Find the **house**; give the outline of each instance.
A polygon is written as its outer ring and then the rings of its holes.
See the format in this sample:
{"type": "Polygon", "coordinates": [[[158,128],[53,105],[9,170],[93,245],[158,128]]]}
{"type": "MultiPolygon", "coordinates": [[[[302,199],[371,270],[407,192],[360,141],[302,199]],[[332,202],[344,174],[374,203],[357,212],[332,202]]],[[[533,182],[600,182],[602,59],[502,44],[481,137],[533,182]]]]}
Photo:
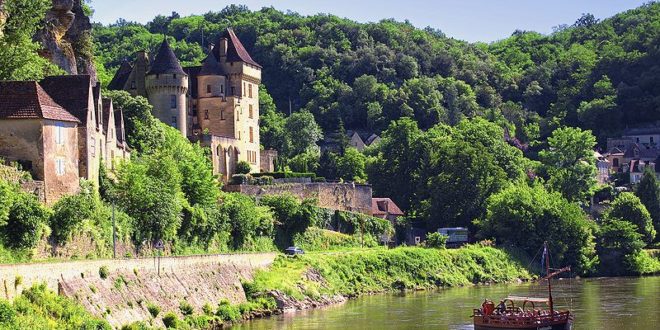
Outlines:
{"type": "Polygon", "coordinates": [[[613,147],[613,148],[608,150],[610,151],[604,155],[605,159],[609,162],[611,170],[616,173],[620,171],[620,167],[625,163],[624,156],[624,151],[617,147],[613,147]]]}
{"type": "Polygon", "coordinates": [[[381,218],[389,220],[393,223],[397,217],[405,215],[395,203],[389,198],[372,198],[372,216],[381,218]]]}
{"type": "Polygon", "coordinates": [[[657,123],[643,127],[629,128],[624,131],[622,135],[622,139],[627,139],[646,148],[653,149],[657,149],[660,147],[658,143],[660,140],[660,127],[657,123]]]}
{"type": "MultiPolygon", "coordinates": [[[[261,66],[254,61],[232,29],[227,28],[209,52],[201,66],[182,67],[166,40],[163,41],[152,62],[146,52],[140,52],[133,63],[124,62],[109,85],[110,89],[125,90],[132,94],[147,97],[154,110],[154,115],[163,122],[176,128],[185,136],[194,141],[199,141],[205,146],[210,148],[214,173],[220,176],[224,182],[228,181],[235,172],[235,166],[240,161],[246,161],[252,166],[252,172],[275,168],[273,164],[261,164],[259,121],[259,88],[261,81],[261,66]]],[[[269,161],[275,161],[272,154],[262,159],[269,161]]]]}
{"type": "Polygon", "coordinates": [[[355,148],[359,151],[363,151],[367,147],[379,143],[381,139],[379,136],[374,133],[365,131],[352,130],[348,130],[347,135],[349,138],[349,144],[355,148]]]}
{"type": "Polygon", "coordinates": [[[596,151],[594,151],[594,157],[596,158],[597,174],[597,179],[598,183],[602,184],[609,181],[609,177],[611,169],[611,165],[608,159],[603,155],[596,151]]]}
{"type": "Polygon", "coordinates": [[[78,148],[78,128],[81,123],[79,119],[74,116],[51,98],[37,81],[6,81],[0,83],[0,157],[9,160],[16,161],[37,180],[44,183],[44,198],[46,203],[52,204],[65,195],[76,193],[79,187],[78,148]]]}
{"type": "Polygon", "coordinates": [[[659,172],[660,168],[656,165],[660,159],[656,161],[649,161],[635,160],[631,160],[627,168],[628,173],[629,171],[630,184],[636,184],[640,182],[646,168],[649,167],[656,173],[656,177],[660,179],[660,174],[659,172]]]}
{"type": "Polygon", "coordinates": [[[94,83],[89,75],[49,76],[41,81],[16,81],[0,82],[0,157],[17,162],[30,172],[35,180],[44,182],[44,198],[46,203],[52,204],[65,195],[74,193],[78,190],[80,178],[90,181],[98,186],[101,159],[108,168],[113,169],[115,162],[130,158],[130,151],[125,141],[123,113],[114,109],[111,100],[102,98],[99,86],[94,83]]]}

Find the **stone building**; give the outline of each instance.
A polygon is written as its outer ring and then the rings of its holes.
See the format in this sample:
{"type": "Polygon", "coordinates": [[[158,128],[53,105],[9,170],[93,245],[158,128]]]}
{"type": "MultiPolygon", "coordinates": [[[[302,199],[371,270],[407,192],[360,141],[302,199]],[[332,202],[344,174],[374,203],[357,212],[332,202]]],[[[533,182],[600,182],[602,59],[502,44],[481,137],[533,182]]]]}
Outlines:
{"type": "Polygon", "coordinates": [[[43,181],[45,190],[44,197],[47,203],[52,204],[64,195],[76,193],[78,186],[78,135],[77,131],[80,121],[53,100],[36,81],[27,82],[0,82],[0,157],[6,160],[18,162],[24,170],[29,171],[35,180],[43,181]]]}
{"type": "Polygon", "coordinates": [[[39,82],[31,81],[16,81],[0,82],[0,157],[21,164],[24,169],[32,173],[33,178],[44,182],[46,203],[53,203],[63,195],[75,193],[79,186],[79,179],[89,180],[98,186],[101,159],[107,168],[113,169],[116,162],[130,158],[130,151],[125,139],[123,116],[121,111],[115,111],[110,100],[102,99],[99,86],[95,84],[89,75],[49,76],[39,82]]]}
{"type": "MultiPolygon", "coordinates": [[[[110,89],[125,90],[132,94],[147,97],[154,108],[154,115],[165,123],[177,128],[186,136],[194,141],[199,141],[211,150],[214,173],[220,175],[225,182],[233,175],[237,162],[246,161],[252,166],[252,172],[273,169],[273,163],[261,165],[259,123],[259,86],[261,82],[261,66],[253,60],[232,29],[228,28],[218,39],[201,66],[183,68],[165,39],[153,60],[144,52],[139,52],[133,63],[124,62],[109,85],[110,89]]],[[[264,157],[264,159],[273,161],[273,157],[264,157]]]]}

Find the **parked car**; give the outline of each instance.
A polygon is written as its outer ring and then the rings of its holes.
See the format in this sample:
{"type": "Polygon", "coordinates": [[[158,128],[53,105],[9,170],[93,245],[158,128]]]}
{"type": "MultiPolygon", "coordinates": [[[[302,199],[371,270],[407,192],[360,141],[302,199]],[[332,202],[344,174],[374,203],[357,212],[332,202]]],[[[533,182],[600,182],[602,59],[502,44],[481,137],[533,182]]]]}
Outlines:
{"type": "Polygon", "coordinates": [[[288,247],[285,251],[285,254],[290,255],[295,255],[302,254],[306,253],[300,248],[293,246],[292,247],[288,247]]]}

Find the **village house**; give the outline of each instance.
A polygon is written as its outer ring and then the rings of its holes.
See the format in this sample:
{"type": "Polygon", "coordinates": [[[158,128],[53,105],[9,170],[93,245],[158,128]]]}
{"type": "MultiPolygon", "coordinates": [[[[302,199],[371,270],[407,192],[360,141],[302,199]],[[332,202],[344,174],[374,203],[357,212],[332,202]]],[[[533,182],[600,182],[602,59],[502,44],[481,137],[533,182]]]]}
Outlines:
{"type": "Polygon", "coordinates": [[[228,28],[212,47],[201,66],[182,67],[166,40],[163,41],[152,62],[146,52],[140,52],[132,63],[124,62],[109,85],[110,89],[125,90],[132,94],[147,97],[154,110],[154,115],[163,122],[176,128],[185,136],[210,148],[214,173],[220,176],[224,182],[228,181],[235,172],[236,164],[240,161],[247,161],[251,166],[252,172],[269,171],[274,170],[274,160],[277,155],[275,151],[268,151],[263,157],[260,148],[259,119],[259,86],[261,82],[261,66],[253,60],[232,29],[228,28]]]}
{"type": "Polygon", "coordinates": [[[31,173],[34,179],[44,182],[44,198],[46,203],[52,204],[64,195],[73,194],[78,190],[80,179],[89,180],[98,186],[99,170],[102,158],[106,167],[112,169],[115,163],[121,160],[130,158],[130,151],[125,141],[122,113],[114,111],[111,101],[101,99],[100,88],[94,86],[89,75],[48,76],[41,81],[9,81],[0,83],[0,156],[6,160],[17,162],[25,170],[31,173]]]}

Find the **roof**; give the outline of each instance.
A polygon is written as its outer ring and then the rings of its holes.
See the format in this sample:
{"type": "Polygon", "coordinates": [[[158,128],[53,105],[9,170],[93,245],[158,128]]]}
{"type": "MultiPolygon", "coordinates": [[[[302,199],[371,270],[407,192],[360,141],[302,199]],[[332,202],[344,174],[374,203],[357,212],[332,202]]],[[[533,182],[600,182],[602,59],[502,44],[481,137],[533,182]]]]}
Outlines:
{"type": "Polygon", "coordinates": [[[42,87],[35,81],[0,81],[0,119],[45,119],[78,123],[80,121],[65,109],[54,101],[42,87]]]}
{"type": "Polygon", "coordinates": [[[629,128],[625,130],[624,131],[622,135],[624,137],[634,136],[639,135],[655,135],[660,134],[660,126],[654,125],[650,126],[644,127],[629,128]]]}
{"type": "Polygon", "coordinates": [[[108,89],[113,90],[122,90],[126,84],[127,81],[133,69],[132,65],[127,61],[123,61],[120,67],[111,81],[108,86],[108,89]]]}
{"type": "Polygon", "coordinates": [[[637,158],[654,159],[660,156],[660,150],[656,149],[652,149],[644,147],[637,143],[635,143],[625,151],[624,156],[626,158],[637,158]],[[635,154],[635,150],[639,150],[637,154],[635,154]]]}
{"type": "Polygon", "coordinates": [[[510,295],[505,299],[512,301],[526,301],[538,303],[548,303],[549,299],[548,298],[534,297],[514,296],[510,295]]]}
{"type": "MultiPolygon", "coordinates": [[[[262,68],[257,62],[253,60],[241,42],[234,32],[232,28],[227,28],[223,35],[221,35],[220,39],[228,39],[227,50],[227,62],[243,62],[262,68]]],[[[213,54],[218,58],[220,57],[219,52],[219,46],[220,42],[213,48],[213,54]]]]}
{"type": "Polygon", "coordinates": [[[154,74],[177,74],[186,75],[182,68],[176,56],[170,47],[166,39],[164,39],[148,73],[149,75],[154,74]]]}
{"type": "Polygon", "coordinates": [[[207,56],[203,63],[202,67],[198,74],[199,76],[220,75],[224,75],[223,69],[217,59],[213,54],[211,50],[207,56]]]}
{"type": "Polygon", "coordinates": [[[112,109],[112,100],[110,99],[103,98],[103,108],[102,112],[103,126],[104,131],[107,132],[109,131],[109,127],[110,115],[113,110],[112,109]]]}
{"type": "Polygon", "coordinates": [[[82,126],[87,126],[88,111],[95,111],[93,103],[91,109],[89,109],[91,92],[92,81],[90,75],[68,75],[64,76],[51,76],[43,79],[40,84],[49,95],[60,105],[73,115],[81,122],[82,126]]]}
{"type": "Polygon", "coordinates": [[[372,198],[372,213],[374,216],[381,215],[405,215],[396,204],[389,198],[372,198]]]}
{"type": "Polygon", "coordinates": [[[117,143],[123,145],[124,141],[124,129],[123,114],[123,110],[121,109],[115,109],[114,114],[114,120],[115,124],[116,132],[117,143]]]}

